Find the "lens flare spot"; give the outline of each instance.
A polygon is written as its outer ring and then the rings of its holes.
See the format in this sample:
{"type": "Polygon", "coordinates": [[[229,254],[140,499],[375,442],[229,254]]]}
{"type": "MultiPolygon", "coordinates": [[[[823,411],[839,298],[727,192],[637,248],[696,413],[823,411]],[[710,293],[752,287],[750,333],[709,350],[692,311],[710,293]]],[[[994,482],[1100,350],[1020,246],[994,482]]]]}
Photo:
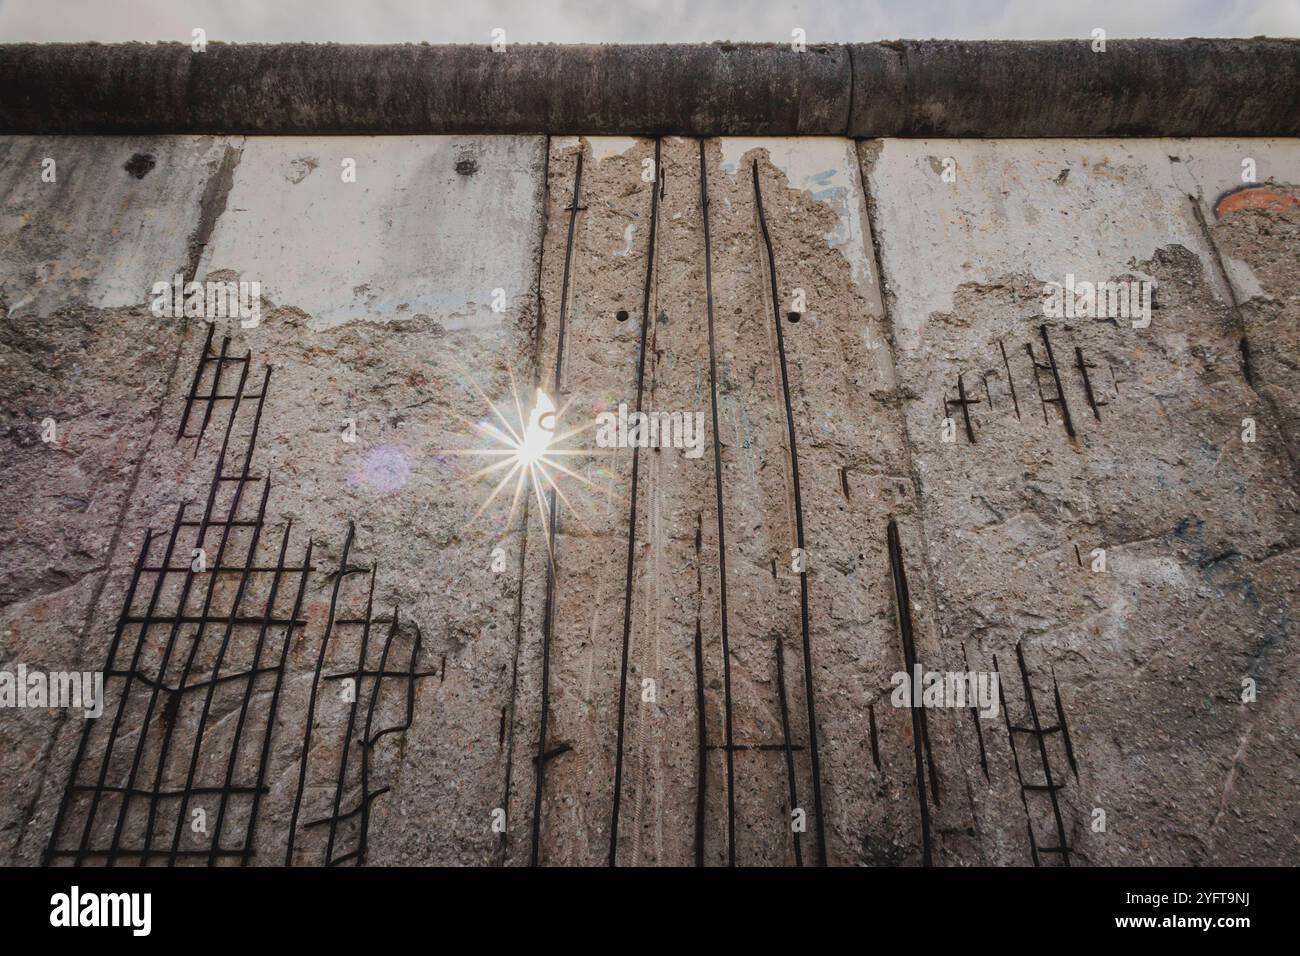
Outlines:
{"type": "Polygon", "coordinates": [[[352,483],[382,494],[389,494],[399,490],[409,481],[411,469],[408,458],[402,450],[393,446],[380,446],[368,451],[360,463],[349,477],[352,483]]]}

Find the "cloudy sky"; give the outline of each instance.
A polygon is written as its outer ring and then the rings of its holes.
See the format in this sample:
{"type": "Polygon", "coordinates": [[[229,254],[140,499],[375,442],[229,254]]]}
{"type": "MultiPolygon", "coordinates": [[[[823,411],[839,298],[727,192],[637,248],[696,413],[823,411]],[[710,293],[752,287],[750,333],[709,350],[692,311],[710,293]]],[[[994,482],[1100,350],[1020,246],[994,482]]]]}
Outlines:
{"type": "Polygon", "coordinates": [[[238,42],[315,41],[360,42],[489,42],[493,28],[504,28],[508,42],[691,42],[717,40],[787,41],[794,27],[805,29],[809,41],[867,41],[892,38],[1084,38],[1099,26],[1111,37],[1256,36],[1300,36],[1300,0],[970,0],[944,3],[921,0],[523,0],[221,0],[0,0],[0,42],[63,41],[189,40],[192,29],[202,27],[210,39],[238,42]]]}

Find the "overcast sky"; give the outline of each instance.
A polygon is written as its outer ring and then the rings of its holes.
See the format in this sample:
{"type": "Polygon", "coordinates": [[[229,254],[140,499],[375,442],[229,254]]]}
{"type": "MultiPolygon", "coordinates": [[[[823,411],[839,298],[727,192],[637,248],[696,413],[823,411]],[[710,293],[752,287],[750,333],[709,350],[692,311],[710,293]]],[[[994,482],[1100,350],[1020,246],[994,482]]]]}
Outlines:
{"type": "Polygon", "coordinates": [[[202,27],[210,40],[241,42],[318,41],[357,42],[490,42],[492,29],[503,28],[508,42],[695,42],[715,40],[788,41],[793,28],[804,28],[809,42],[868,41],[895,38],[1017,39],[1086,37],[1099,26],[1111,37],[1256,36],[1300,36],[1300,0],[973,0],[944,3],[921,0],[655,0],[424,0],[211,0],[0,0],[0,42],[63,41],[189,40],[193,28],[202,27]]]}

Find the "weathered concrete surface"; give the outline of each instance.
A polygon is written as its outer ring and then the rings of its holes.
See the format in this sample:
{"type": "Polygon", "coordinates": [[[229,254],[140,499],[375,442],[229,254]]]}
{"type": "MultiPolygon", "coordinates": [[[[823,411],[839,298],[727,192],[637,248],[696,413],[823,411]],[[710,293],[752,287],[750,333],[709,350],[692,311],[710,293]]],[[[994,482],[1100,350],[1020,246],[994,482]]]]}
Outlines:
{"type": "MultiPolygon", "coordinates": [[[[609,861],[621,687],[625,688],[617,863],[684,866],[695,862],[698,786],[697,633],[705,704],[704,863],[729,861],[718,488],[723,494],[738,865],[795,862],[774,653],[782,642],[803,863],[817,863],[820,823],[830,864],[920,864],[923,842],[911,712],[892,703],[892,676],[903,668],[885,532],[898,521],[920,663],[933,670],[999,669],[1011,723],[1029,722],[1014,649],[1022,643],[1041,718],[1053,722],[1059,687],[1077,771],[1059,733],[1045,742],[1075,863],[1293,862],[1296,854],[1298,720],[1292,697],[1297,569],[1294,234],[1300,154],[1295,141],[851,141],[843,138],[681,139],[653,138],[551,138],[529,136],[58,141],[92,195],[29,192],[47,144],[5,139],[1,189],[31,224],[0,241],[1,277],[34,311],[4,316],[5,479],[34,491],[5,515],[3,665],[101,667],[146,529],[166,532],[182,500],[203,509],[232,405],[217,401],[203,438],[176,436],[208,329],[202,319],[154,319],[146,305],[152,283],[197,266],[197,278],[262,282],[262,324],[220,320],[211,349],[251,358],[223,475],[238,474],[266,368],[271,368],[250,473],[270,479],[265,525],[230,529],[227,565],[254,545],[258,567],[274,565],[289,520],[288,565],[313,547],[300,629],[271,628],[263,656],[287,658],[251,859],[282,864],[305,756],[294,863],[324,863],[330,827],[305,825],[359,805],[359,738],[375,678],[362,675],[355,711],[337,681],[314,679],[336,582],[340,622],[363,619],[373,566],[372,628],[336,623],[321,674],[376,669],[395,607],[400,617],[387,668],[416,671],[409,725],[370,749],[368,841],[367,863],[527,864],[532,859],[548,561],[544,499],[510,484],[481,511],[498,479],[473,423],[518,424],[538,385],[555,392],[573,476],[564,476],[549,612],[549,700],[538,852],[543,865],[609,861]],[[702,457],[647,447],[638,455],[631,591],[626,591],[632,450],[596,447],[594,416],[635,404],[641,320],[646,319],[643,408],[705,415],[702,457]],[[1155,281],[1153,322],[1042,319],[1040,288],[1066,277],[1155,281]],[[708,187],[718,428],[712,426],[701,153],[708,187]],[[97,243],[92,204],[124,210],[140,243],[97,243]],[[800,516],[807,552],[809,674],[805,674],[799,574],[791,566],[800,516]],[[1068,438],[1054,394],[1039,328],[1047,324],[1077,436],[1068,438]],[[814,692],[824,820],[815,814],[807,676],[814,692]],[[46,411],[68,427],[64,445],[32,440],[46,411]],[[973,445],[955,405],[958,372],[971,398],[973,445]],[[776,303],[753,180],[756,169],[775,267],[776,303]],[[157,160],[142,180],[121,167],[138,150],[157,160]],[[1258,188],[1238,190],[1244,157],[1256,159],[1258,188]],[[337,578],[349,521],[356,522],[347,575],[337,578]],[[1094,417],[1073,348],[1091,364],[1094,417]],[[312,687],[318,690],[310,751],[302,753],[312,687]],[[79,276],[63,248],[98,264],[79,276]],[[1090,571],[1093,548],[1106,549],[1106,572],[1090,571]],[[1242,703],[1242,679],[1254,679],[1259,699],[1242,703]]],[[[936,864],[1026,864],[1057,840],[1047,794],[1021,796],[1015,776],[1043,783],[1037,747],[1021,734],[1013,757],[1002,712],[988,721],[951,708],[929,710],[924,786],[936,864]]],[[[198,726],[206,731],[193,782],[201,788],[254,778],[274,683],[262,673],[242,723],[243,680],[227,680],[174,706],[137,679],[105,777],[110,785],[181,791],[198,726]]],[[[51,835],[83,721],[6,708],[5,861],[37,862],[51,835]]],[[[72,799],[59,846],[139,845],[149,801],[106,794],[89,829],[85,794],[72,799]]],[[[258,627],[207,628],[184,678],[190,686],[253,665],[258,627]]],[[[151,628],[137,669],[175,687],[195,629],[182,623],[176,655],[163,667],[168,627],[151,628]]],[[[231,575],[197,577],[186,608],[231,608],[239,583],[231,575]]],[[[372,727],[406,725],[405,681],[387,679],[372,727]]],[[[94,781],[114,717],[94,721],[80,781],[94,781]]],[[[181,821],[174,798],[160,799],[152,840],[169,848],[181,821]]],[[[221,845],[237,846],[248,832],[247,800],[229,806],[221,845]]],[[[258,614],[270,578],[252,574],[239,607],[258,614]]],[[[333,857],[357,849],[359,817],[339,824],[333,857]]],[[[237,514],[249,520],[265,485],[252,482],[237,514]]],[[[188,803],[215,820],[220,802],[204,790],[188,803]]],[[[172,566],[187,566],[194,530],[179,535],[172,566]]],[[[155,581],[145,573],[132,606],[141,614],[155,581]]],[[[287,616],[297,578],[288,577],[275,604],[287,616]]],[[[170,578],[159,600],[175,605],[183,573],[170,578]]],[[[181,826],[181,851],[208,845],[181,826]]],[[[210,362],[195,391],[215,389],[210,362]]],[[[229,365],[218,394],[236,390],[229,365]]]]}
{"type": "Polygon", "coordinates": [[[1087,38],[1056,41],[900,41],[853,45],[813,44],[798,52],[791,44],[629,45],[506,45],[500,53],[485,45],[211,45],[197,54],[184,44],[0,45],[0,86],[14,92],[0,104],[0,132],[321,134],[476,133],[919,136],[1292,135],[1299,133],[1300,43],[1276,39],[1108,40],[1103,53],[1087,38]]]}
{"type": "MultiPolygon", "coordinates": [[[[186,269],[189,237],[203,219],[201,200],[224,147],[217,140],[176,137],[152,139],[0,139],[0,309],[0,385],[4,443],[0,474],[7,489],[0,508],[0,666],[12,673],[19,663],[33,670],[98,669],[103,651],[88,646],[87,617],[99,597],[120,538],[122,516],[136,490],[141,460],[160,415],[160,403],[180,349],[181,333],[171,321],[154,318],[146,306],[153,281],[186,269]],[[135,155],[150,155],[154,167],[141,179],[122,168],[135,155]],[[42,160],[54,159],[54,181],[42,181],[42,160]]],[[[56,726],[82,724],[81,717],[57,711],[6,709],[0,723],[0,861],[7,862],[25,831],[51,760],[49,745],[56,726]]],[[[111,586],[105,600],[121,600],[111,586]]]]}
{"type": "Polygon", "coordinates": [[[1090,38],[1050,41],[909,41],[853,45],[854,103],[849,136],[1016,137],[1296,135],[1300,42],[1287,39],[1250,39],[1106,40],[1104,51],[1096,50],[1090,38]]]}
{"type": "MultiPolygon", "coordinates": [[[[1016,678],[1014,646],[1022,640],[1041,710],[1051,714],[1052,674],[1059,682],[1078,766],[1072,774],[1058,733],[1048,751],[1064,808],[1066,838],[1079,859],[1095,863],[1289,862],[1295,859],[1297,716],[1292,695],[1297,522],[1296,481],[1280,416],[1244,378],[1239,328],[1184,180],[1183,143],[1160,141],[1069,143],[887,141],[862,145],[885,272],[899,372],[921,493],[946,669],[960,669],[959,644],[968,646],[973,668],[999,661],[1012,721],[1025,721],[1025,696],[1016,678]],[[1146,278],[1158,287],[1151,325],[1140,330],[1124,319],[1043,319],[1040,290],[1070,273],[1093,281],[1146,278]],[[1041,324],[1050,334],[1077,437],[1067,438],[1060,406],[1039,403],[1057,394],[1050,371],[1034,370],[1026,345],[1046,364],[1041,324]],[[975,442],[966,437],[956,400],[958,373],[972,398],[975,442]],[[1091,364],[1096,399],[1109,403],[1092,414],[1073,348],[1091,364]],[[957,418],[956,442],[942,441],[945,413],[957,418]],[[1243,679],[1258,684],[1258,702],[1242,703],[1243,679]],[[1259,440],[1242,442],[1244,418],[1258,422],[1259,440]],[[1092,571],[1095,548],[1106,549],[1106,573],[1092,571]],[[945,157],[955,160],[955,181],[944,181],[945,157]],[[1094,829],[1098,809],[1106,812],[1105,831],[1094,829]]],[[[1005,734],[986,734],[991,778],[980,773],[972,731],[963,735],[964,758],[983,850],[992,862],[1025,862],[1029,846],[1005,734]]],[[[1026,807],[1039,848],[1058,844],[1047,795],[1038,791],[1026,807]]],[[[1019,755],[1028,783],[1043,783],[1041,762],[1021,734],[1019,755]]],[[[1295,354],[1295,328],[1273,327],[1275,349],[1295,354]]]]}
{"type": "MultiPolygon", "coordinates": [[[[632,456],[628,449],[597,449],[590,424],[603,410],[617,410],[620,400],[634,407],[642,305],[649,247],[652,184],[642,180],[643,159],[653,160],[653,141],[593,141],[603,160],[587,154],[573,239],[559,380],[560,432],[582,428],[569,444],[592,455],[575,463],[588,483],[568,482],[559,508],[554,545],[555,582],[550,618],[550,649],[548,750],[566,745],[573,749],[545,761],[538,861],[569,865],[603,864],[608,857],[618,713],[632,456]]],[[[515,713],[509,860],[526,863],[531,858],[541,693],[542,642],[545,616],[546,537],[541,521],[529,534],[525,579],[536,599],[527,602],[519,654],[519,691],[515,713]]],[[[580,142],[552,140],[547,238],[543,258],[541,339],[537,380],[542,388],[554,391],[569,219],[580,142]]]]}
{"type": "Polygon", "coordinates": [[[50,137],[17,137],[0,140],[0,162],[6,172],[0,219],[0,301],[11,318],[45,318],[72,305],[104,310],[148,303],[153,282],[192,272],[189,242],[199,228],[204,192],[224,155],[225,141],[206,137],[173,137],[93,140],[50,137]]]}
{"type": "Polygon", "coordinates": [[[1295,329],[1300,321],[1300,298],[1297,293],[1296,227],[1300,212],[1296,183],[1300,183],[1300,151],[1293,140],[1215,140],[1183,144],[1178,153],[1191,178],[1190,184],[1179,176],[1179,184],[1198,197],[1206,224],[1223,265],[1226,292],[1236,308],[1240,331],[1246,341],[1245,360],[1249,365],[1251,382],[1276,416],[1280,430],[1278,438],[1288,444],[1294,469],[1300,461],[1300,387],[1295,350],[1295,329]],[[1253,183],[1242,180],[1249,169],[1254,169],[1253,183]]]}
{"type": "MultiPolygon", "coordinates": [[[[492,812],[502,801],[507,753],[501,729],[513,679],[521,515],[500,499],[474,521],[483,486],[465,479],[483,460],[446,454],[465,444],[466,423],[492,418],[484,397],[512,410],[511,377],[530,374],[545,142],[539,138],[486,137],[379,143],[350,140],[319,151],[320,168],[294,184],[283,176],[322,143],[252,141],[246,148],[227,205],[244,230],[217,229],[204,255],[205,268],[256,270],[276,307],[242,340],[275,369],[259,459],[284,489],[278,513],[327,543],[316,562],[324,571],[335,561],[347,520],[356,520],[360,562],[378,564],[375,609],[393,607],[424,633],[421,669],[439,674],[417,681],[413,727],[378,752],[374,774],[394,791],[373,801],[370,861],[394,863],[435,859],[466,864],[489,862],[496,849],[492,812]],[[343,184],[337,155],[357,158],[357,182],[343,184]],[[356,444],[339,440],[346,419],[355,421],[356,444]],[[494,288],[507,291],[500,314],[490,308],[494,288]],[[494,570],[493,550],[506,551],[506,570],[494,570]],[[263,254],[244,258],[250,236],[263,254]],[[462,175],[455,165],[468,158],[476,165],[462,175]]],[[[336,672],[355,659],[355,627],[331,651],[336,672]]],[[[326,750],[309,778],[333,785],[333,753],[326,750]]],[[[291,708],[285,755],[295,754],[298,717],[291,708]]],[[[313,582],[313,624],[323,623],[321,586],[313,582]]],[[[307,845],[303,863],[320,862],[320,848],[307,845]]],[[[321,734],[322,745],[337,748],[342,735],[321,734]]],[[[327,717],[337,725],[345,716],[337,703],[327,717]]],[[[277,820],[275,792],[264,811],[277,820]]],[[[307,633],[305,647],[315,649],[316,633],[307,633]]]]}
{"type": "MultiPolygon", "coordinates": [[[[1218,141],[1186,143],[1180,153],[1195,179],[1211,238],[1222,259],[1231,298],[1238,306],[1239,327],[1246,340],[1251,383],[1268,412],[1269,434],[1261,441],[1287,445],[1294,480],[1300,460],[1300,367],[1297,363],[1297,330],[1300,326],[1300,265],[1295,251],[1300,245],[1300,151],[1293,140],[1236,142],[1218,141]],[[1254,160],[1257,183],[1241,184],[1244,158],[1254,160]]],[[[1295,860],[1294,812],[1270,814],[1268,793],[1287,794],[1285,805],[1293,807],[1296,784],[1295,702],[1285,692],[1262,699],[1260,711],[1233,760],[1233,779],[1226,785],[1215,849],[1234,861],[1255,862],[1254,846],[1262,839],[1274,840],[1281,858],[1295,860]],[[1291,726],[1290,753],[1276,762],[1248,758],[1256,740],[1286,740],[1286,727],[1291,726]],[[1242,809],[1234,805],[1238,792],[1245,798],[1242,809]]],[[[1270,646],[1251,671],[1264,671],[1266,660],[1276,666],[1278,687],[1294,686],[1297,668],[1283,658],[1286,646],[1294,647],[1294,603],[1285,618],[1287,628],[1270,631],[1269,637],[1289,632],[1292,643],[1276,650],[1270,646]]],[[[1294,590],[1297,567],[1294,553],[1274,558],[1277,576],[1294,590]]]]}
{"type": "MultiPolygon", "coordinates": [[[[636,563],[634,569],[618,861],[622,865],[691,865],[694,861],[694,833],[698,772],[697,688],[694,649],[697,621],[703,638],[717,636],[713,618],[707,610],[700,553],[706,546],[702,526],[709,521],[711,455],[689,458],[681,448],[642,449],[641,455],[636,563]]],[[[661,183],[650,303],[644,405],[649,411],[707,412],[707,318],[698,305],[705,298],[703,233],[700,209],[698,140],[667,138],[661,141],[661,183]]],[[[709,451],[706,436],[700,452],[709,451]]]]}
{"type": "MultiPolygon", "coordinates": [[[[759,227],[752,169],[757,161],[764,211],[773,246],[799,478],[809,594],[809,632],[829,864],[919,862],[918,798],[912,761],[910,718],[888,705],[889,675],[903,668],[893,613],[885,538],[887,522],[896,515],[908,528],[913,505],[900,418],[891,397],[893,377],[874,266],[866,260],[871,239],[850,144],[838,139],[764,142],[724,139],[709,182],[714,211],[715,309],[718,325],[731,607],[733,682],[739,743],[768,744],[782,741],[773,653],[776,640],[784,643],[793,737],[805,747],[796,762],[798,797],[809,818],[802,850],[806,863],[818,862],[799,583],[793,564],[798,519],[791,450],[765,245],[759,227]],[[877,727],[878,769],[873,759],[870,707],[877,727]]],[[[781,754],[751,751],[737,756],[738,863],[790,864],[789,818],[781,754]]],[[[918,629],[929,625],[923,598],[917,602],[918,629]]],[[[924,578],[913,572],[914,596],[926,594],[924,578]]],[[[944,743],[938,722],[931,727],[935,747],[944,743]]]]}
{"type": "Polygon", "coordinates": [[[0,83],[23,93],[0,106],[0,131],[121,131],[124,120],[136,131],[237,131],[247,133],[627,133],[652,132],[761,134],[843,132],[849,121],[851,77],[848,51],[836,45],[813,45],[799,54],[786,45],[736,44],[688,45],[509,45],[500,53],[485,45],[211,45],[201,54],[182,44],[69,45],[0,45],[0,83]],[[138,100],[144,109],[129,120],[138,100]]]}
{"type": "MultiPolygon", "coordinates": [[[[688,865],[696,858],[695,804],[699,783],[696,632],[701,642],[707,747],[703,861],[716,866],[728,862],[726,717],[715,482],[721,480],[726,551],[737,863],[779,865],[795,862],[775,660],[776,641],[783,641],[798,804],[809,820],[800,851],[810,864],[818,859],[802,647],[799,577],[790,564],[796,538],[790,453],[765,251],[759,232],[751,164],[759,162],[777,257],[782,316],[796,287],[807,290],[806,314],[785,326],[810,568],[810,630],[829,862],[908,862],[920,859],[910,717],[889,705],[890,675],[902,667],[891,602],[884,528],[895,515],[914,529],[910,478],[854,152],[846,140],[709,141],[703,146],[710,198],[722,474],[714,475],[710,454],[691,460],[679,449],[642,449],[632,579],[618,862],[688,865]],[[879,770],[872,758],[870,706],[878,727],[879,770]]],[[[550,636],[550,715],[538,858],[542,863],[603,864],[611,854],[632,452],[596,449],[587,434],[593,484],[568,487],[555,548],[556,577],[550,636]]],[[[561,404],[580,424],[621,402],[635,410],[636,365],[651,199],[642,171],[655,157],[652,140],[597,140],[553,143],[549,224],[542,289],[544,326],[540,381],[553,377],[577,150],[585,156],[566,307],[561,404]]],[[[671,138],[661,141],[662,182],[652,274],[643,407],[652,412],[710,413],[710,385],[698,142],[671,138]]],[[[531,859],[535,761],[541,680],[546,545],[530,536],[517,714],[509,860],[531,859]]],[[[913,567],[918,627],[930,627],[920,561],[913,567]]],[[[931,730],[934,747],[951,749],[953,733],[936,714],[931,730]]]]}
{"type": "MultiPolygon", "coordinates": [[[[351,254],[355,237],[339,226],[322,238],[322,223],[345,223],[356,208],[345,194],[321,191],[271,202],[254,172],[281,173],[277,151],[248,143],[226,200],[249,236],[274,235],[253,260],[240,259],[241,241],[228,230],[214,230],[203,257],[223,279],[232,265],[255,269],[275,292],[257,329],[222,320],[213,348],[230,334],[230,355],[253,354],[245,395],[257,395],[265,366],[272,368],[251,472],[272,477],[266,519],[256,549],[258,565],[274,566],[285,522],[293,520],[287,564],[300,562],[309,535],[315,546],[304,604],[308,625],[291,643],[256,841],[258,863],[282,863],[314,670],[348,521],[358,525],[350,565],[377,569],[368,668],[377,668],[380,640],[395,605],[405,623],[388,668],[406,669],[417,624],[423,636],[412,729],[374,748],[371,785],[394,788],[371,803],[369,862],[398,862],[436,857],[448,862],[487,863],[497,848],[491,811],[502,803],[506,758],[501,717],[510,702],[518,576],[494,571],[493,549],[502,547],[513,573],[521,550],[521,527],[499,506],[470,522],[480,485],[463,481],[479,462],[446,453],[464,443],[465,423],[490,416],[483,395],[510,406],[511,370],[526,372],[531,356],[543,150],[543,140],[484,140],[454,143],[478,156],[478,170],[464,178],[455,173],[453,143],[432,141],[384,157],[391,177],[404,184],[408,229],[374,230],[375,260],[351,254]],[[510,213],[481,219],[478,207],[460,207],[485,237],[501,273],[483,295],[450,270],[444,301],[420,301],[411,246],[438,249],[437,230],[454,239],[456,208],[477,174],[489,184],[478,195],[489,205],[495,192],[525,197],[510,213]],[[348,308],[333,312],[302,250],[317,258],[343,290],[348,308]],[[502,313],[476,308],[497,284],[511,288],[502,313]],[[373,310],[351,307],[352,290],[369,280],[376,288],[373,310]],[[447,159],[451,180],[429,174],[433,156],[447,159]],[[346,418],[355,422],[356,443],[339,438],[346,418]],[[298,203],[302,216],[286,216],[284,201],[298,203]]],[[[144,529],[167,530],[181,500],[205,500],[229,408],[219,403],[201,445],[175,437],[206,330],[203,321],[144,322],[136,315],[117,317],[105,334],[175,342],[184,327],[186,340],[153,438],[137,424],[132,440],[144,448],[144,469],[125,518],[119,545],[103,560],[112,570],[87,635],[84,659],[101,667],[144,529]]],[[[319,697],[294,859],[301,864],[323,862],[327,829],[300,826],[330,813],[349,708],[334,684],[323,682],[319,697]]],[[[80,729],[67,720],[43,769],[42,793],[17,858],[37,861],[48,839],[80,729]]],[[[220,785],[244,686],[235,680],[214,696],[196,786],[220,785]]],[[[202,697],[181,709],[160,784],[164,790],[182,788],[202,697]]],[[[260,680],[236,770],[242,780],[253,776],[271,686],[269,677],[260,680]]],[[[109,776],[125,779],[149,695],[136,685],[109,776]]],[[[329,645],[324,674],[356,667],[361,629],[339,627],[329,645]]],[[[366,579],[351,575],[342,590],[337,617],[364,617],[366,579]]],[[[376,707],[375,728],[403,723],[405,694],[394,684],[376,707]]],[[[203,683],[216,661],[221,630],[209,627],[188,683],[203,683]]],[[[222,673],[249,667],[255,629],[237,629],[222,673]]],[[[225,471],[237,473],[256,401],[244,400],[225,471]]],[[[147,788],[163,748],[152,722],[137,780],[147,788]]],[[[136,799],[124,819],[122,845],[139,845],[147,802],[136,799]]],[[[100,807],[89,845],[107,846],[120,803],[100,807]]],[[[93,782],[111,714],[96,731],[81,779],[93,782]]],[[[170,847],[176,805],[163,801],[154,835],[170,847]]],[[[77,798],[60,844],[77,846],[85,799],[77,798]]],[[[247,807],[229,813],[222,845],[242,841],[247,807]]],[[[145,649],[143,671],[157,673],[166,627],[145,649]]],[[[255,609],[266,598],[269,580],[253,580],[241,606],[255,609]]],[[[228,542],[231,564],[250,546],[246,528],[228,542]]],[[[342,809],[358,800],[354,754],[342,809]]],[[[230,606],[234,581],[218,584],[213,606],[230,606]]],[[[253,485],[238,513],[251,518],[260,488],[253,485]]],[[[207,795],[191,804],[216,818],[216,799],[207,795]]],[[[183,651],[176,651],[166,683],[177,684],[183,651]]],[[[286,615],[292,602],[289,578],[276,604],[286,615]]],[[[196,614],[207,587],[196,584],[188,606],[196,614]]],[[[283,637],[272,633],[265,655],[277,656],[283,637]]],[[[211,559],[221,535],[211,528],[205,546],[211,559]]],[[[213,387],[210,367],[197,385],[200,396],[213,387]]],[[[234,393],[237,384],[228,368],[220,393],[234,393]]],[[[119,370],[113,388],[133,385],[119,370]]],[[[175,577],[162,598],[175,603],[175,577]]],[[[285,190],[312,187],[283,180],[285,190]]],[[[161,538],[149,560],[160,561],[161,538]]],[[[198,431],[197,411],[186,433],[198,431]]],[[[176,546],[188,556],[191,539],[176,546]]]]}
{"type": "Polygon", "coordinates": [[[369,137],[365,138],[250,138],[241,150],[230,203],[218,222],[200,263],[199,276],[231,272],[244,280],[260,280],[263,299],[277,307],[291,306],[303,312],[312,332],[356,321],[411,320],[445,332],[496,328],[501,315],[493,310],[494,289],[518,309],[535,282],[535,264],[528,251],[537,238],[533,225],[538,139],[511,137],[369,137]]]}

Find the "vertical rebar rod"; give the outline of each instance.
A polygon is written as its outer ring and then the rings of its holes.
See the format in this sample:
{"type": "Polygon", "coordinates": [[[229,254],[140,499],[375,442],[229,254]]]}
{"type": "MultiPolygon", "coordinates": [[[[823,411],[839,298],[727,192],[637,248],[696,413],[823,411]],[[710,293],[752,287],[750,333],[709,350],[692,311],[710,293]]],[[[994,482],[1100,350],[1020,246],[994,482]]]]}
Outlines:
{"type": "MultiPolygon", "coordinates": [[[[631,629],[635,552],[637,525],[640,441],[632,449],[631,497],[627,545],[618,716],[608,866],[616,866],[620,810],[625,728],[625,720],[631,629]]],[[[643,402],[646,348],[650,330],[651,291],[654,278],[659,195],[663,176],[661,164],[661,141],[656,137],[654,159],[655,177],[652,188],[646,272],[643,293],[643,304],[638,352],[636,398],[635,410],[639,421],[643,402]]]]}
{"type": "MultiPolygon", "coordinates": [[[[783,735],[783,748],[787,774],[789,802],[791,815],[799,809],[798,802],[795,768],[791,743],[791,734],[786,694],[783,647],[782,640],[778,637],[776,644],[777,683],[783,735]]],[[[792,832],[795,861],[797,866],[802,867],[801,833],[796,830],[792,832]]]]}
{"type": "Polygon", "coordinates": [[[723,664],[723,680],[727,783],[727,829],[728,865],[735,866],[735,823],[733,714],[729,638],[728,592],[727,586],[725,516],[723,501],[721,450],[718,403],[718,389],[711,263],[710,203],[704,141],[700,140],[699,147],[702,215],[704,228],[706,300],[709,349],[710,394],[713,434],[715,500],[718,534],[718,559],[720,590],[721,637],[723,664]]]}
{"type": "MultiPolygon", "coordinates": [[[[892,518],[888,526],[887,535],[898,627],[911,689],[914,696],[916,689],[913,685],[917,677],[917,658],[914,645],[909,593],[897,524],[892,518]]],[[[914,698],[908,702],[912,721],[914,755],[922,834],[923,865],[930,866],[932,862],[931,829],[930,815],[926,789],[926,760],[923,751],[928,744],[928,734],[925,728],[925,714],[923,708],[917,707],[914,698]]]]}
{"type": "MultiPolygon", "coordinates": [[[[796,546],[802,555],[806,555],[795,424],[790,391],[789,373],[780,314],[780,306],[774,252],[763,205],[757,159],[751,167],[759,225],[766,252],[789,444],[794,505],[796,546]]],[[[817,840],[820,866],[827,865],[824,813],[821,784],[821,773],[816,715],[809,617],[808,573],[806,568],[800,572],[800,604],[804,678],[817,840]]]]}
{"type": "MultiPolygon", "coordinates": [[[[535,788],[531,832],[531,847],[530,866],[538,866],[540,859],[542,801],[545,781],[546,747],[550,700],[550,649],[554,612],[556,575],[555,543],[559,524],[557,492],[552,488],[548,500],[548,513],[543,518],[547,527],[546,545],[547,573],[543,615],[542,659],[537,756],[535,762],[535,788]]],[[[553,385],[555,403],[561,404],[562,375],[574,233],[580,198],[583,167],[583,153],[580,145],[577,157],[562,279],[558,336],[553,385]]]]}
{"type": "Polygon", "coordinates": [[[1040,723],[1021,644],[1017,643],[1016,654],[1036,739],[1043,766],[1047,791],[1049,795],[1058,835],[1058,846],[1065,866],[1070,866],[1069,851],[1067,844],[1064,823],[1053,778],[1045,741],[1045,736],[1040,723]]]}
{"type": "MultiPolygon", "coordinates": [[[[348,719],[340,751],[340,763],[328,833],[325,860],[325,866],[331,865],[342,798],[346,784],[347,770],[361,693],[362,673],[365,669],[373,611],[374,590],[377,573],[376,565],[372,562],[358,661],[357,676],[348,713],[348,719]]],[[[363,789],[362,796],[363,803],[366,797],[363,789]]]]}
{"type": "Polygon", "coordinates": [[[1040,332],[1047,354],[1050,367],[1057,390],[1057,396],[1062,412],[1065,427],[1069,437],[1075,437],[1075,432],[1071,417],[1065,392],[1048,334],[1047,328],[1044,323],[1040,328],[1040,332]]]}

